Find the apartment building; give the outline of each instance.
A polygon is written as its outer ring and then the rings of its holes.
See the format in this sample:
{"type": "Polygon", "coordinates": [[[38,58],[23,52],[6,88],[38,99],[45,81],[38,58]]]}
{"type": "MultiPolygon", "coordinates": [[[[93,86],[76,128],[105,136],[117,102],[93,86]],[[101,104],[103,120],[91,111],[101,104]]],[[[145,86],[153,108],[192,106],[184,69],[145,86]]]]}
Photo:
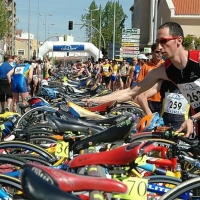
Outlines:
{"type": "MultiPolygon", "coordinates": [[[[184,31],[185,36],[189,34],[200,38],[200,0],[158,0],[157,15],[157,27],[164,23],[168,21],[173,21],[179,23],[182,27],[184,31]]],[[[142,50],[145,46],[149,46],[153,43],[154,23],[155,4],[156,0],[134,0],[134,5],[130,9],[132,12],[132,28],[140,28],[140,47],[142,50]]]]}

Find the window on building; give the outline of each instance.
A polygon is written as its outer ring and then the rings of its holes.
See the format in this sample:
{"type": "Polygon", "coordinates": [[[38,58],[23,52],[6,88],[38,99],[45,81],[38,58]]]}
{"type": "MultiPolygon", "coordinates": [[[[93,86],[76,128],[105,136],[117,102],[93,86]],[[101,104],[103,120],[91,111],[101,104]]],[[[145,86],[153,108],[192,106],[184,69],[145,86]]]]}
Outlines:
{"type": "Polygon", "coordinates": [[[18,50],[18,55],[25,55],[25,54],[24,50],[18,50]]]}

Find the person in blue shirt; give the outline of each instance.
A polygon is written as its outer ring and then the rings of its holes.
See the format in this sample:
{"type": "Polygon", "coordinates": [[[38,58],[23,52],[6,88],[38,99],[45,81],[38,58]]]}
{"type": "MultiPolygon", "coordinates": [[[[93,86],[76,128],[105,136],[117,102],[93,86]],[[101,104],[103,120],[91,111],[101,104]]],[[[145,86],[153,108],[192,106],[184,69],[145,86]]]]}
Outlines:
{"type": "Polygon", "coordinates": [[[2,65],[0,67],[0,95],[1,109],[2,109],[1,113],[3,113],[10,110],[10,105],[11,107],[13,96],[10,87],[7,77],[7,73],[11,70],[12,70],[12,66],[9,64],[10,56],[11,55],[5,54],[4,57],[4,61],[2,65]],[[5,109],[5,104],[7,101],[7,106],[5,109]]]}
{"type": "Polygon", "coordinates": [[[8,81],[11,85],[11,89],[13,93],[13,112],[17,112],[17,104],[19,101],[19,93],[21,96],[22,102],[25,106],[26,102],[25,100],[28,96],[29,98],[29,91],[28,86],[32,80],[33,74],[33,66],[29,63],[24,63],[22,59],[18,59],[16,66],[7,74],[8,81]],[[11,79],[11,75],[12,77],[12,82],[11,79]]]}

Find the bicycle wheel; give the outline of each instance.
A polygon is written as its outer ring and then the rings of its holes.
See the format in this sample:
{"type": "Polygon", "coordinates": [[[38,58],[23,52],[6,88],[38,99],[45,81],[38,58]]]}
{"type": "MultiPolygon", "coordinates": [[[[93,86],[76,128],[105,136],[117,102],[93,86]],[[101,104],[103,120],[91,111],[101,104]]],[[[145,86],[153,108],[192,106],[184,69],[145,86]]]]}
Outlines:
{"type": "MultiPolygon", "coordinates": [[[[18,171],[27,161],[24,159],[20,158],[17,156],[13,155],[9,155],[1,154],[0,157],[0,174],[7,173],[15,171],[18,171]]],[[[18,176],[17,173],[16,176],[18,176]]]]}
{"type": "MultiPolygon", "coordinates": [[[[156,138],[148,138],[146,139],[138,139],[137,141],[145,141],[143,140],[148,141],[157,142],[159,146],[166,146],[167,147],[173,144],[175,144],[175,142],[173,141],[168,140],[164,139],[156,138]]],[[[135,140],[136,142],[135,137],[133,142],[135,142],[135,140]]]]}
{"type": "Polygon", "coordinates": [[[24,153],[25,151],[27,154],[27,149],[29,152],[33,152],[43,157],[48,161],[56,161],[56,158],[52,155],[46,151],[42,148],[38,146],[27,142],[19,141],[10,141],[8,142],[1,142],[0,145],[0,149],[4,149],[4,151],[8,154],[24,153]]]}
{"type": "Polygon", "coordinates": [[[44,130],[48,130],[48,131],[52,130],[52,128],[50,124],[42,123],[41,124],[39,123],[35,125],[30,127],[29,128],[30,131],[35,130],[42,130],[40,129],[44,130]]]}
{"type": "Polygon", "coordinates": [[[116,115],[129,113],[134,114],[138,117],[141,118],[145,116],[145,115],[142,109],[138,107],[130,105],[122,105],[117,107],[116,107],[112,109],[111,110],[108,114],[108,116],[116,116],[116,115]]]}
{"type": "Polygon", "coordinates": [[[27,161],[23,159],[18,157],[19,156],[13,155],[0,154],[0,165],[3,164],[11,164],[19,167],[23,166],[26,162],[27,161]]]}
{"type": "Polygon", "coordinates": [[[34,108],[30,110],[23,115],[21,117],[18,121],[16,125],[16,128],[29,127],[33,124],[37,122],[38,123],[42,121],[43,122],[45,122],[45,114],[50,113],[52,114],[58,111],[56,110],[58,109],[54,108],[45,106],[41,106],[41,107],[34,108]]]}
{"type": "MultiPolygon", "coordinates": [[[[198,178],[193,178],[182,183],[177,186],[169,191],[160,198],[160,200],[173,200],[177,198],[179,198],[180,200],[179,196],[187,192],[191,192],[192,195],[192,190],[199,188],[200,188],[200,177],[196,177],[198,178]]],[[[191,198],[192,200],[192,196],[190,196],[191,198]]]]}
{"type": "Polygon", "coordinates": [[[51,163],[46,161],[46,160],[41,157],[36,155],[24,154],[19,154],[16,156],[18,156],[27,162],[34,162],[47,166],[52,166],[52,164],[51,163]]]}
{"type": "Polygon", "coordinates": [[[145,140],[150,139],[161,138],[161,135],[159,134],[154,134],[151,132],[146,132],[142,133],[132,134],[129,139],[129,142],[134,142],[140,140],[145,140]]]}
{"type": "Polygon", "coordinates": [[[150,183],[166,183],[176,185],[180,185],[178,184],[182,183],[182,180],[177,178],[168,176],[160,175],[155,175],[151,176],[142,177],[149,180],[147,181],[150,183]]]}
{"type": "Polygon", "coordinates": [[[22,188],[20,182],[20,180],[6,175],[0,174],[0,186],[1,190],[2,190],[8,194],[8,197],[6,198],[11,199],[9,198],[13,197],[20,192],[21,194],[22,192],[22,188]]]}
{"type": "Polygon", "coordinates": [[[31,143],[39,146],[45,148],[52,147],[50,146],[56,145],[56,144],[58,140],[55,138],[47,136],[31,136],[30,141],[31,143]]]}
{"type": "Polygon", "coordinates": [[[29,132],[32,138],[32,136],[41,136],[43,135],[44,136],[50,136],[55,134],[52,132],[52,131],[40,129],[31,129],[33,130],[29,130],[29,132]]]}

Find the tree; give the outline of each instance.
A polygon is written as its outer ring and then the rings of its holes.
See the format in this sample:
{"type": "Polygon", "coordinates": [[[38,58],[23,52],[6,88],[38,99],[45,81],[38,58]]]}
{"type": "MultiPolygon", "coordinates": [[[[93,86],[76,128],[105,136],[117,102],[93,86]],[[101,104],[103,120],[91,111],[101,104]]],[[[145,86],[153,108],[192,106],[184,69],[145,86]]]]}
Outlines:
{"type": "MultiPolygon", "coordinates": [[[[113,37],[114,23],[113,25],[114,17],[114,2],[112,1],[108,1],[105,6],[105,8],[101,7],[101,12],[95,1],[96,0],[93,0],[91,3],[87,12],[81,16],[81,20],[86,24],[91,24],[91,11],[92,13],[92,26],[99,30],[100,26],[100,13],[101,15],[101,32],[105,40],[106,45],[105,49],[108,49],[108,44],[113,42],[113,37]]],[[[125,20],[127,19],[127,15],[125,14],[123,10],[122,5],[119,4],[119,1],[116,1],[116,13],[115,18],[116,16],[115,22],[116,20],[115,27],[115,39],[116,43],[121,43],[122,34],[122,30],[124,27],[125,20]]],[[[93,28],[92,27],[92,30],[90,26],[86,26],[86,34],[89,39],[88,38],[88,42],[92,37],[92,42],[95,46],[99,47],[99,32],[93,28]]],[[[102,40],[101,39],[101,49],[103,46],[102,40]]]]}
{"type": "Polygon", "coordinates": [[[189,50],[193,49],[197,49],[197,48],[200,44],[200,36],[198,39],[195,35],[191,35],[189,34],[184,38],[183,45],[184,47],[189,50]]]}
{"type": "Polygon", "coordinates": [[[6,9],[5,2],[4,0],[0,0],[0,40],[6,36],[7,36],[8,30],[8,15],[6,9]]]}

